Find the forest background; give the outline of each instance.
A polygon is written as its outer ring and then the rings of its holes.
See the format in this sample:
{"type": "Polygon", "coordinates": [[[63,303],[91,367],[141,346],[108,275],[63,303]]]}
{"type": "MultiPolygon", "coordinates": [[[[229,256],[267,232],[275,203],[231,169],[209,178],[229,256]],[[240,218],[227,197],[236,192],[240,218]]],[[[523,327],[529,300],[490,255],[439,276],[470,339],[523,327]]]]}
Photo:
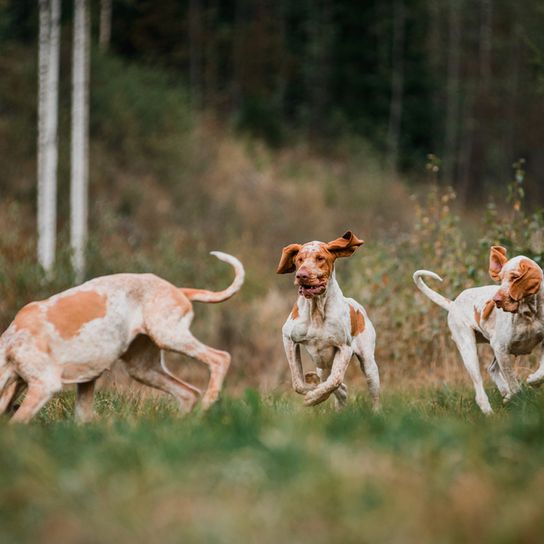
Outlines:
{"type": "MultiPolygon", "coordinates": [[[[448,297],[471,285],[487,283],[487,251],[494,242],[541,260],[543,182],[544,6],[535,0],[519,3],[495,0],[286,1],[254,0],[113,0],[110,37],[99,47],[101,1],[90,2],[91,22],[89,243],[87,277],[122,271],[154,272],[179,285],[221,288],[230,281],[230,271],[207,254],[216,248],[236,254],[246,265],[248,281],[238,297],[215,308],[198,306],[194,330],[201,339],[234,354],[228,386],[232,391],[252,385],[268,392],[290,386],[279,331],[297,295],[290,278],[275,276],[275,267],[283,245],[315,239],[330,240],[351,229],[367,243],[352,259],[338,262],[338,274],[345,293],[363,301],[378,331],[377,356],[386,385],[453,382],[464,378],[441,311],[414,291],[410,276],[416,268],[429,268],[446,278],[440,288],[448,297]]],[[[36,262],[36,166],[38,3],[31,0],[0,0],[0,324],[5,328],[21,305],[74,284],[68,240],[71,3],[62,1],[59,124],[59,236],[54,274],[47,278],[36,262]]],[[[171,355],[174,370],[204,381],[206,373],[186,361],[179,366],[171,355]]]]}

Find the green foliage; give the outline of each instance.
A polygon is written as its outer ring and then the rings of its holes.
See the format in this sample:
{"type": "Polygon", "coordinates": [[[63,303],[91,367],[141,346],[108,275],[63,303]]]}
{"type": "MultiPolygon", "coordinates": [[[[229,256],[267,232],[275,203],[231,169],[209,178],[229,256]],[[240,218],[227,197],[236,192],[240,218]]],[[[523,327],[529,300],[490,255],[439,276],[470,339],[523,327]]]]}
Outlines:
{"type": "Polygon", "coordinates": [[[114,155],[118,161],[130,165],[131,169],[136,170],[144,164],[153,163],[158,165],[159,174],[164,175],[160,169],[170,166],[173,170],[189,152],[187,148],[188,135],[192,129],[189,105],[180,82],[167,75],[164,71],[132,65],[112,56],[96,54],[93,61],[91,104],[91,136],[96,139],[114,155]]]}
{"type": "Polygon", "coordinates": [[[478,542],[501,543],[538,541],[542,528],[542,464],[544,460],[544,405],[540,392],[524,391],[509,407],[499,407],[497,414],[487,418],[479,413],[465,390],[434,389],[386,394],[382,413],[373,413],[366,399],[354,398],[341,413],[327,405],[305,410],[293,395],[263,398],[250,389],[239,399],[225,398],[208,412],[179,418],[172,402],[162,399],[100,392],[96,402],[99,419],[82,427],[72,423],[73,394],[56,398],[30,427],[3,427],[0,436],[0,538],[5,542],[63,541],[80,542],[208,541],[213,542],[361,542],[363,528],[363,542],[478,542]]]}
{"type": "Polygon", "coordinates": [[[525,178],[525,159],[520,159],[513,164],[514,178],[507,187],[507,201],[510,207],[508,211],[499,210],[493,202],[488,204],[485,222],[488,231],[480,243],[485,246],[496,244],[506,247],[510,256],[522,254],[533,259],[542,266],[544,262],[544,240],[542,235],[544,224],[544,210],[541,209],[533,212],[527,210],[526,203],[525,178]]]}

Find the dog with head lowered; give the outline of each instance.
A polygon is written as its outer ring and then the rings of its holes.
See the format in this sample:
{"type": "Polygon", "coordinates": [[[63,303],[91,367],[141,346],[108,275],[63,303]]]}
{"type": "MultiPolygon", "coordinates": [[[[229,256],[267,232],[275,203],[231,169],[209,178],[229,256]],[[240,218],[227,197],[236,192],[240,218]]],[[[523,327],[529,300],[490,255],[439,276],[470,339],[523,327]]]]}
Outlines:
{"type": "Polygon", "coordinates": [[[298,288],[298,298],[282,330],[285,350],[291,372],[293,388],[296,392],[305,396],[305,404],[309,406],[322,403],[334,392],[337,406],[343,406],[347,400],[347,388],[343,381],[346,370],[353,355],[357,357],[367,380],[374,408],[378,408],[380,383],[378,369],[374,356],[376,333],[364,308],[353,299],[344,297],[335,276],[334,266],[337,258],[351,256],[364,242],[348,231],[341,237],[328,243],[316,241],[303,244],[290,244],[283,249],[277,270],[278,274],[295,273],[295,284],[298,288]],[[305,347],[316,367],[316,372],[303,373],[300,349],[301,345],[305,347]]]}
{"type": "Polygon", "coordinates": [[[12,422],[28,422],[54,394],[62,389],[63,384],[77,384],[76,418],[84,422],[92,417],[93,393],[96,379],[119,359],[123,361],[130,376],[145,384],[170,394],[178,401],[182,411],[190,411],[201,394],[197,388],[175,376],[165,365],[163,350],[184,354],[206,364],[211,372],[208,387],[202,398],[202,407],[207,408],[217,399],[231,360],[230,354],[210,347],[200,342],[191,334],[190,327],[194,314],[191,302],[219,303],[232,297],[243,285],[245,269],[237,258],[221,252],[212,252],[215,256],[233,267],[236,276],[229,287],[219,292],[202,289],[180,288],[153,274],[117,274],[96,278],[44,300],[30,303],[20,310],[9,327],[0,337],[0,415],[8,410],[20,392],[28,388],[22,404],[12,417],[12,422]]]}
{"type": "MultiPolygon", "coordinates": [[[[490,251],[489,262],[489,275],[501,286],[491,285],[464,290],[453,302],[426,286],[422,278],[429,277],[443,281],[437,274],[424,270],[417,270],[413,276],[416,286],[431,300],[448,311],[448,325],[466,368],[473,382],[476,394],[476,402],[484,413],[491,413],[492,409],[483,386],[476,347],[477,343],[489,343],[494,353],[494,358],[487,370],[506,402],[521,388],[513,372],[513,364],[516,356],[527,354],[538,348],[542,350],[544,337],[544,289],[542,285],[543,271],[536,262],[524,256],[517,256],[508,260],[506,249],[500,246],[493,246],[490,251]]],[[[541,356],[539,369],[528,377],[527,383],[537,385],[544,381],[544,357],[541,356]]]]}

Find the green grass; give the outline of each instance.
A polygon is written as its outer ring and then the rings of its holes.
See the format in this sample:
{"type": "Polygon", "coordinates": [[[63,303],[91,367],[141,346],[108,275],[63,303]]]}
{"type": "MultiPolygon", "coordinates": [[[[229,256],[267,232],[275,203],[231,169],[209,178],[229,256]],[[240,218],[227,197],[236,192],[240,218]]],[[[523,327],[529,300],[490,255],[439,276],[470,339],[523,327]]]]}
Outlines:
{"type": "Polygon", "coordinates": [[[0,542],[286,542],[339,543],[414,542],[539,542],[544,523],[544,393],[526,390],[509,407],[502,407],[497,396],[491,396],[497,413],[488,419],[477,411],[470,391],[444,389],[386,394],[382,413],[372,413],[365,397],[353,399],[346,410],[337,413],[328,406],[307,410],[293,394],[263,399],[251,389],[241,399],[226,398],[207,413],[180,418],[171,402],[103,392],[97,398],[98,421],[82,427],[72,423],[73,395],[67,394],[51,402],[28,428],[3,425],[0,431],[0,542]]]}

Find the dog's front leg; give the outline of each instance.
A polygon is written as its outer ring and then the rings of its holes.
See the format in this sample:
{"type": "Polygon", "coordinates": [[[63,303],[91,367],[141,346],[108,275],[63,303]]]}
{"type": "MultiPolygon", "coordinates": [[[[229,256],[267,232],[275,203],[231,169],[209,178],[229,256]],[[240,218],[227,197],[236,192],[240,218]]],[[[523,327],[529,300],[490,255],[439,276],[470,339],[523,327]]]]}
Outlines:
{"type": "Polygon", "coordinates": [[[312,406],[320,403],[324,401],[342,384],[345,373],[353,354],[352,346],[345,345],[338,348],[336,353],[334,359],[330,375],[326,380],[313,390],[307,393],[306,393],[304,402],[306,406],[312,406]]]}
{"type": "Polygon", "coordinates": [[[493,349],[502,374],[510,390],[510,392],[503,397],[503,402],[508,402],[512,397],[520,391],[520,385],[514,373],[513,366],[516,357],[507,352],[504,348],[491,346],[493,349]]]}
{"type": "Polygon", "coordinates": [[[75,418],[78,423],[88,423],[95,417],[93,406],[95,384],[96,380],[91,380],[91,381],[77,384],[77,391],[75,407],[75,418]]]}
{"type": "Polygon", "coordinates": [[[536,387],[542,385],[544,382],[544,348],[541,344],[540,349],[540,358],[539,365],[538,369],[527,377],[527,384],[531,385],[536,387]]]}
{"type": "Polygon", "coordinates": [[[284,347],[291,373],[293,390],[300,394],[304,394],[311,390],[314,387],[306,383],[303,373],[300,351],[300,345],[294,342],[288,337],[284,337],[283,339],[284,343],[284,347]]]}

